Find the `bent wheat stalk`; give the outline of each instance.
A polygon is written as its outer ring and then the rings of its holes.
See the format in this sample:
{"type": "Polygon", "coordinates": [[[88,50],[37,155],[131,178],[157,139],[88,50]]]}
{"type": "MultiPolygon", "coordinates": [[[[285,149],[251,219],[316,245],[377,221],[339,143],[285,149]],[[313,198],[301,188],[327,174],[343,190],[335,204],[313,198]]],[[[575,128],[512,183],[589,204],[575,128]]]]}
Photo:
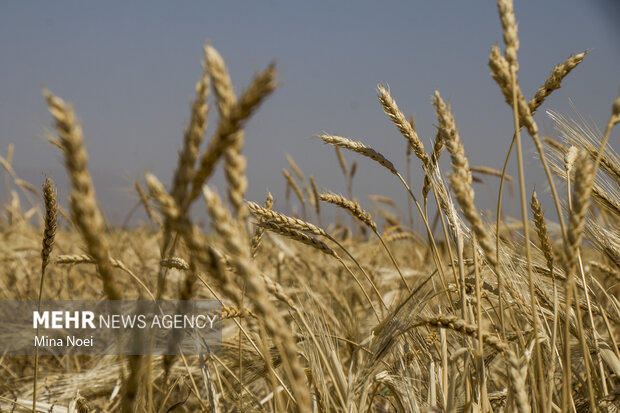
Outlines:
{"type": "Polygon", "coordinates": [[[334,194],[320,194],[320,200],[326,202],[336,205],[348,211],[356,218],[373,230],[373,231],[380,241],[389,256],[397,271],[405,287],[411,292],[411,288],[409,287],[401,270],[395,258],[377,229],[377,225],[372,219],[371,215],[366,211],[362,209],[358,202],[349,200],[340,195],[334,194]]]}
{"type": "Polygon", "coordinates": [[[380,321],[380,317],[371,299],[363,285],[357,277],[337,254],[323,242],[294,229],[292,229],[284,225],[275,223],[270,221],[263,221],[258,224],[259,226],[265,229],[292,239],[307,245],[335,258],[345,269],[353,278],[359,287],[372,309],[378,321],[380,321]]]}
{"type": "Polygon", "coordinates": [[[248,201],[248,206],[251,213],[261,220],[278,224],[289,229],[305,232],[325,237],[337,245],[356,265],[364,275],[377,295],[383,306],[386,310],[388,308],[376,286],[366,271],[350,252],[338,241],[324,230],[308,222],[295,218],[290,217],[272,210],[268,210],[253,202],[248,201]]]}

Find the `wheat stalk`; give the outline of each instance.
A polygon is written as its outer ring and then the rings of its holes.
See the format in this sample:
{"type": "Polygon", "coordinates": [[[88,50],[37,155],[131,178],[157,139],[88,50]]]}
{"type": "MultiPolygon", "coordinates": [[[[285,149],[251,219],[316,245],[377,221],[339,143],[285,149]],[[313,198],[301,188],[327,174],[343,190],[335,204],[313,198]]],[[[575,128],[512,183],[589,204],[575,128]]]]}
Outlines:
{"type": "Polygon", "coordinates": [[[134,187],[139,196],[140,202],[144,208],[148,218],[159,225],[161,225],[161,221],[158,216],[156,216],[152,209],[147,195],[142,188],[140,184],[137,180],[134,180],[134,187]]]}
{"type": "MultiPolygon", "coordinates": [[[[486,166],[470,166],[470,168],[469,168],[471,172],[483,174],[491,176],[500,177],[504,176],[502,172],[490,167],[486,166]]],[[[512,182],[512,176],[508,175],[505,175],[505,179],[506,181],[511,182],[512,182]]]]}
{"type": "MultiPolygon", "coordinates": [[[[520,198],[526,261],[534,335],[538,337],[538,317],[535,311],[536,305],[534,280],[533,276],[526,196],[525,178],[524,174],[522,141],[520,133],[521,125],[525,125],[537,148],[554,196],[563,234],[565,234],[558,197],[555,188],[538,135],[537,125],[534,121],[531,109],[522,94],[517,75],[519,68],[517,57],[517,51],[519,47],[519,43],[512,0],[497,0],[498,9],[503,32],[506,60],[508,64],[510,74],[511,98],[507,101],[513,112],[514,138],[516,145],[519,179],[520,198]]],[[[535,362],[537,379],[542,405],[547,406],[542,357],[539,342],[535,340],[535,362]]]]}
{"type": "Polygon", "coordinates": [[[377,88],[378,90],[378,98],[385,112],[397,127],[401,133],[408,141],[410,146],[415,154],[422,162],[425,168],[429,165],[430,160],[424,149],[424,146],[422,142],[419,138],[412,125],[406,118],[402,112],[398,107],[395,101],[391,96],[389,91],[385,89],[384,85],[379,84],[377,88]]]}
{"type": "Polygon", "coordinates": [[[189,208],[189,203],[195,199],[200,193],[202,186],[212,173],[217,162],[226,149],[235,143],[236,133],[241,130],[246,122],[266,98],[277,87],[275,66],[271,64],[262,72],[255,76],[247,90],[243,92],[236,102],[229,110],[228,115],[220,119],[217,129],[210,141],[208,147],[202,155],[200,159],[199,165],[193,178],[190,195],[184,209],[189,208]]]}
{"type": "MultiPolygon", "coordinates": [[[[41,307],[41,302],[43,295],[43,291],[46,268],[50,260],[50,256],[53,249],[57,226],[57,212],[56,189],[53,180],[48,177],[43,185],[42,189],[45,208],[44,234],[42,242],[41,259],[41,276],[39,289],[37,310],[40,311],[41,307]]],[[[40,349],[36,345],[35,352],[34,367],[33,390],[33,411],[36,411],[37,395],[38,367],[39,357],[38,350],[40,349]]],[[[35,335],[38,337],[39,328],[37,327],[35,335]]]]}
{"type": "MultiPolygon", "coordinates": [[[[583,231],[585,224],[594,174],[594,168],[586,151],[581,151],[577,156],[574,183],[574,191],[571,204],[571,208],[565,253],[565,267],[567,272],[566,293],[566,314],[570,314],[572,307],[571,303],[573,296],[577,301],[577,295],[574,283],[577,268],[577,264],[580,259],[579,250],[583,236],[583,231]]],[[[576,309],[580,340],[584,354],[584,361],[587,373],[588,392],[591,404],[594,404],[594,394],[589,362],[580,312],[580,307],[577,303],[576,309]]],[[[566,339],[565,348],[565,361],[566,365],[565,376],[565,385],[569,390],[571,386],[570,345],[566,339]]],[[[569,333],[570,323],[566,321],[565,333],[569,333]]],[[[568,398],[568,394],[563,390],[563,400],[568,398]]]]}
{"type": "Polygon", "coordinates": [[[315,204],[314,204],[317,217],[319,221],[319,225],[322,226],[321,223],[321,217],[320,198],[317,186],[313,176],[311,175],[310,174],[309,179],[310,183],[314,199],[315,199],[315,204]]]}
{"type": "Polygon", "coordinates": [[[286,169],[282,169],[282,173],[288,185],[292,188],[299,200],[302,208],[304,219],[306,219],[306,213],[305,198],[301,189],[290,173],[286,169]]]}
{"type": "Polygon", "coordinates": [[[242,239],[240,226],[234,224],[231,216],[223,206],[219,198],[216,194],[205,187],[203,192],[209,213],[213,220],[214,226],[219,235],[223,238],[232,257],[232,263],[238,274],[246,282],[246,292],[248,297],[254,305],[257,316],[261,318],[267,331],[273,338],[287,367],[286,371],[291,381],[298,411],[304,413],[310,413],[310,399],[304,372],[297,356],[297,347],[289,329],[273,305],[268,299],[264,281],[258,277],[258,271],[250,257],[249,245],[242,239]]]}
{"type": "MultiPolygon", "coordinates": [[[[586,53],[568,59],[564,62],[555,66],[550,76],[537,91],[534,98],[529,101],[527,105],[532,115],[543,102],[546,97],[559,88],[564,77],[582,61],[586,53]]],[[[499,86],[506,101],[510,105],[514,105],[515,99],[513,92],[512,82],[514,78],[516,85],[516,70],[513,78],[507,61],[500,53],[498,45],[494,45],[491,49],[488,65],[492,70],[492,76],[499,86]]],[[[501,215],[501,207],[504,179],[510,156],[518,135],[518,129],[514,136],[505,161],[498,194],[496,226],[496,254],[499,254],[499,222],[501,215]]],[[[548,180],[550,184],[560,225],[564,239],[566,234],[563,217],[554,183],[552,179],[543,152],[541,159],[548,180]]],[[[542,147],[537,136],[532,135],[538,151],[541,155],[542,147]]],[[[503,4],[504,13],[513,13],[511,4],[503,4]]],[[[502,331],[504,331],[503,312],[500,287],[500,315],[502,319],[502,331]]],[[[525,199],[524,190],[521,190],[522,208],[525,212],[525,199]]],[[[498,278],[498,286],[501,286],[501,278],[498,278]]],[[[520,127],[515,119],[516,128],[520,127]]],[[[516,30],[516,26],[512,26],[511,30],[516,30]]],[[[518,97],[521,91],[515,91],[518,97]]],[[[523,104],[523,98],[519,101],[523,104]]]]}
{"type": "Polygon", "coordinates": [[[73,189],[70,198],[72,217],[83,236],[85,240],[89,254],[95,258],[103,283],[104,292],[110,300],[119,300],[121,296],[114,280],[112,268],[109,263],[109,252],[103,229],[103,220],[98,207],[92,180],[87,168],[87,152],[83,141],[81,125],[77,122],[72,107],[61,99],[51,94],[47,89],[43,93],[47,101],[49,109],[56,122],[56,127],[65,158],[65,163],[73,189]]]}
{"type": "Polygon", "coordinates": [[[303,173],[294,160],[289,154],[286,154],[285,156],[288,163],[291,168],[291,169],[295,174],[299,180],[299,181],[303,183],[305,181],[305,177],[303,173]]]}
{"type": "MultiPolygon", "coordinates": [[[[515,401],[519,412],[527,412],[531,411],[526,389],[525,379],[522,364],[516,355],[505,342],[493,335],[482,333],[482,340],[484,344],[489,346],[503,354],[509,366],[508,370],[508,374],[511,380],[511,389],[515,396],[515,401]]],[[[477,325],[469,324],[464,320],[452,315],[440,315],[426,317],[415,323],[412,328],[423,326],[430,326],[438,328],[444,328],[459,332],[468,336],[477,337],[480,333],[477,325]]]]}
{"type": "Polygon", "coordinates": [[[437,115],[439,122],[439,129],[445,145],[451,155],[453,171],[450,180],[456,198],[465,216],[470,223],[477,237],[477,240],[485,253],[486,260],[493,266],[496,266],[495,250],[480,216],[474,202],[475,194],[471,186],[472,178],[468,160],[465,154],[463,145],[460,140],[452,115],[448,110],[438,91],[436,91],[433,103],[436,109],[437,115]]]}
{"type": "MultiPolygon", "coordinates": [[[[88,255],[84,254],[78,254],[72,255],[64,254],[58,256],[55,261],[56,265],[68,264],[72,265],[77,264],[97,264],[96,260],[92,257],[88,255]]],[[[117,259],[110,257],[109,262],[111,266],[121,269],[129,275],[145,290],[152,300],[156,301],[155,297],[150,290],[142,280],[138,277],[121,261],[117,259]]]]}
{"type": "Polygon", "coordinates": [[[346,179],[348,175],[348,170],[346,161],[341,150],[339,146],[334,146],[334,149],[337,156],[338,162],[342,171],[342,172],[346,179]]]}

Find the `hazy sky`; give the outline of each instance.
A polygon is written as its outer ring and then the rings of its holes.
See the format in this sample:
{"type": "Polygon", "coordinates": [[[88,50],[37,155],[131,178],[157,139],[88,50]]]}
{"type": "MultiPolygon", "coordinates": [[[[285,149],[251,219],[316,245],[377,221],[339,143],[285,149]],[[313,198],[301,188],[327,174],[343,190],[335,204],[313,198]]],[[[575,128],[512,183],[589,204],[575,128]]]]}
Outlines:
{"type": "MultiPolygon", "coordinates": [[[[283,168],[287,166],[285,154],[290,153],[306,174],[314,174],[319,186],[342,192],[346,189],[333,150],[310,136],[324,131],[365,141],[387,156],[404,172],[405,142],[382,111],[376,97],[376,83],[387,83],[403,112],[416,114],[418,132],[426,144],[434,138],[436,122],[430,99],[435,89],[452,102],[455,116],[471,164],[501,168],[512,135],[511,112],[489,74],[487,63],[490,46],[503,41],[494,1],[404,1],[308,2],[264,1],[0,2],[0,151],[3,157],[10,142],[15,144],[14,166],[21,177],[40,187],[46,173],[58,179],[60,196],[66,198],[68,189],[59,151],[44,140],[53,123],[40,92],[43,85],[73,104],[83,126],[98,195],[108,216],[119,223],[136,200],[131,181],[150,170],[166,183],[170,183],[201,64],[203,43],[208,40],[224,56],[238,92],[246,86],[253,74],[275,59],[281,85],[247,126],[244,153],[248,157],[249,199],[263,201],[266,187],[276,195],[276,208],[285,210],[283,168]]],[[[565,80],[564,87],[548,99],[536,117],[544,133],[553,132],[546,108],[571,116],[570,98],[582,114],[603,127],[620,86],[620,2],[597,0],[515,1],[520,39],[520,82],[529,99],[554,66],[573,53],[593,49],[582,64],[565,80]]],[[[394,196],[406,209],[406,195],[394,178],[369,160],[347,152],[347,160],[359,162],[354,192],[368,207],[367,194],[394,196]]],[[[529,137],[524,137],[529,183],[538,182],[537,190],[546,190],[529,137]]],[[[486,208],[496,182],[489,178],[489,183],[475,186],[477,197],[486,208]]],[[[210,183],[217,185],[222,195],[226,184],[220,170],[210,183]]],[[[514,199],[506,200],[506,210],[515,215],[519,212],[514,199]]],[[[421,184],[421,169],[415,165],[414,186],[421,184]]],[[[617,149],[618,135],[616,131],[611,141],[617,149]]],[[[212,116],[207,140],[217,118],[212,116]]],[[[0,195],[6,199],[6,187],[0,195]]]]}

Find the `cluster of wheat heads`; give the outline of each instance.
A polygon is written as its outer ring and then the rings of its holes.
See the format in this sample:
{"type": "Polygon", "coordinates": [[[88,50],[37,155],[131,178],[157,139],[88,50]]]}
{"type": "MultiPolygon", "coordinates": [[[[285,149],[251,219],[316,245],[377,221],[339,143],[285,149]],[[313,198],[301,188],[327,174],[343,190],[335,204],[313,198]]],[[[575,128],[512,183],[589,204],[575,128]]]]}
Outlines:
{"type": "MultiPolygon", "coordinates": [[[[613,103],[611,116],[603,134],[582,119],[575,121],[551,112],[559,138],[541,138],[533,114],[587,54],[582,52],[557,65],[529,102],[518,84],[518,33],[511,1],[497,0],[505,50],[492,46],[489,61],[492,75],[513,115],[514,127],[506,133],[509,149],[503,171],[471,166],[451,108],[436,91],[431,101],[437,116],[437,134],[429,153],[418,136],[413,118],[407,118],[388,89],[378,85],[378,101],[407,146],[407,172],[404,177],[395,163],[366,143],[326,133],[316,136],[334,148],[345,179],[347,197],[321,188],[312,175],[307,178],[291,156],[282,174],[301,205],[302,217],[279,211],[270,192],[263,204],[245,200],[244,124],[278,85],[273,64],[255,75],[247,89],[237,95],[223,57],[210,45],[205,46],[204,71],[200,77],[174,174],[168,187],[150,172],[134,185],[150,223],[135,229],[109,228],[99,207],[90,173],[82,128],[69,104],[46,90],[45,95],[58,135],[50,140],[62,151],[71,186],[68,214],[57,204],[54,183],[47,179],[42,190],[44,235],[27,223],[34,210],[22,213],[17,191],[0,222],[0,232],[7,243],[0,256],[7,263],[0,277],[2,299],[219,299],[225,321],[222,354],[170,357],[1,357],[0,407],[12,410],[159,412],[177,411],[234,412],[367,412],[472,411],[491,412],[618,411],[620,399],[620,355],[618,351],[620,248],[620,159],[607,144],[614,126],[620,121],[620,98],[613,103]],[[392,175],[411,200],[406,224],[393,199],[372,195],[373,209],[366,209],[352,194],[357,162],[377,164],[392,175]],[[548,180],[552,205],[542,203],[533,187],[524,181],[522,129],[531,137],[548,180]],[[480,179],[478,173],[500,178],[496,222],[489,222],[476,205],[473,183],[480,179]],[[502,192],[513,148],[516,152],[521,219],[502,219],[502,192]],[[222,158],[227,186],[227,203],[207,183],[222,158]],[[323,226],[326,204],[345,210],[354,220],[323,226]],[[188,211],[200,197],[210,218],[210,230],[197,225],[188,211]],[[205,145],[212,89],[218,118],[209,141],[205,145]],[[438,163],[444,151],[451,159],[451,170],[442,172],[438,163]],[[411,186],[411,174],[423,176],[421,189],[411,186]],[[347,163],[346,151],[368,158],[347,163]],[[420,170],[412,170],[412,159],[419,160],[420,170]],[[414,214],[423,230],[414,230],[414,214]],[[56,222],[60,213],[68,227],[56,222]]],[[[39,190],[19,179],[12,169],[12,151],[0,160],[10,179],[30,197],[39,190]]]]}

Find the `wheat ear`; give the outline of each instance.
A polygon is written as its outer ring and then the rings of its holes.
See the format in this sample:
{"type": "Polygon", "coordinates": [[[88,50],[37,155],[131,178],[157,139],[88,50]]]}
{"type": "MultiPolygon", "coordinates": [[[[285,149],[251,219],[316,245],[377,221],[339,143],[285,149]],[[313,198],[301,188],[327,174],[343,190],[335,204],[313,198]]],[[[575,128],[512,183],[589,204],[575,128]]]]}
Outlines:
{"type": "Polygon", "coordinates": [[[165,258],[161,260],[160,259],[160,264],[162,267],[178,269],[179,270],[184,270],[186,271],[190,269],[190,267],[188,263],[183,259],[179,257],[171,257],[169,258],[165,258]]]}
{"type": "Polygon", "coordinates": [[[397,127],[401,133],[408,141],[410,146],[415,154],[422,162],[426,168],[429,164],[429,157],[426,153],[422,142],[419,138],[412,125],[406,118],[394,100],[391,96],[389,91],[385,89],[384,85],[378,84],[378,98],[385,112],[397,127]]]}
{"type": "Polygon", "coordinates": [[[350,200],[341,195],[330,193],[323,193],[319,195],[319,200],[326,202],[336,205],[350,212],[352,216],[356,218],[366,225],[374,231],[377,232],[377,226],[368,212],[361,208],[361,207],[357,201],[350,200]]]}
{"type": "Polygon", "coordinates": [[[246,318],[250,317],[255,319],[258,317],[252,311],[246,308],[241,307],[229,306],[223,306],[221,311],[221,315],[223,319],[241,318],[246,318]]]}
{"type": "Polygon", "coordinates": [[[394,174],[398,174],[393,164],[381,154],[370,147],[361,142],[334,135],[322,134],[317,136],[325,142],[339,148],[344,148],[360,154],[374,160],[394,174]]]}
{"type": "Polygon", "coordinates": [[[323,242],[300,231],[288,227],[284,224],[280,224],[270,221],[263,221],[258,223],[259,227],[285,236],[312,247],[328,255],[335,256],[335,252],[323,242]]]}
{"type": "Polygon", "coordinates": [[[43,93],[47,101],[49,109],[56,122],[56,128],[65,158],[65,163],[73,189],[70,196],[70,201],[72,217],[86,242],[88,252],[96,261],[103,283],[104,292],[111,301],[120,299],[121,295],[114,280],[113,271],[109,261],[109,249],[104,235],[103,220],[98,207],[92,180],[87,168],[87,153],[83,140],[81,125],[77,122],[72,107],[61,99],[53,95],[47,89],[43,93]]]}
{"type": "Polygon", "coordinates": [[[591,183],[593,179],[593,166],[585,152],[581,151],[577,157],[574,180],[574,188],[571,211],[569,222],[568,241],[568,245],[566,251],[566,265],[567,275],[571,278],[571,274],[574,274],[577,266],[578,252],[583,236],[583,229],[585,225],[587,212],[589,205],[591,190],[591,183]]]}
{"type": "Polygon", "coordinates": [[[283,224],[291,228],[299,231],[308,232],[315,235],[328,236],[328,234],[322,229],[313,224],[296,218],[290,217],[275,211],[262,207],[256,203],[248,200],[247,204],[251,213],[260,219],[267,221],[271,221],[279,224],[283,224]]]}
{"type": "Polygon", "coordinates": [[[544,101],[544,99],[554,91],[560,88],[562,80],[578,65],[582,62],[585,56],[590,51],[586,51],[570,57],[563,62],[558,64],[553,68],[552,72],[541,87],[539,87],[534,96],[529,102],[530,109],[533,113],[544,101]]]}
{"type": "Polygon", "coordinates": [[[571,173],[574,165],[578,155],[579,149],[575,146],[570,146],[569,148],[564,155],[563,160],[564,162],[564,166],[568,177],[571,173]]]}
{"type": "MultiPolygon", "coordinates": [[[[195,88],[196,96],[191,108],[191,115],[189,125],[184,134],[182,151],[179,153],[177,166],[173,177],[172,186],[170,193],[178,205],[185,205],[189,185],[193,177],[195,164],[199,154],[199,147],[204,137],[207,126],[208,108],[207,102],[209,87],[209,74],[206,68],[208,66],[203,62],[204,69],[203,73],[197,83],[195,88]]],[[[206,59],[206,48],[205,46],[205,61],[206,59]]]]}
{"type": "Polygon", "coordinates": [[[532,193],[531,202],[530,204],[533,214],[534,221],[537,233],[543,254],[546,260],[547,266],[551,272],[553,269],[554,258],[552,245],[549,238],[546,221],[544,215],[541,205],[537,197],[535,189],[532,193]]]}
{"type": "Polygon", "coordinates": [[[442,152],[445,147],[443,139],[439,129],[436,135],[432,153],[430,159],[430,166],[429,170],[425,175],[423,183],[423,188],[422,192],[424,198],[426,198],[431,188],[431,180],[428,175],[436,166],[438,162],[442,152]]]}
{"type": "Polygon", "coordinates": [[[155,175],[146,172],[145,180],[150,192],[150,196],[155,200],[167,221],[176,221],[180,215],[178,205],[173,197],[166,190],[164,186],[155,175]]]}
{"type": "Polygon", "coordinates": [[[498,0],[497,4],[500,20],[503,30],[503,39],[506,47],[505,52],[505,56],[507,63],[517,71],[518,69],[518,63],[517,54],[519,47],[519,43],[517,27],[513,6],[513,0],[498,0]]]}
{"type": "Polygon", "coordinates": [[[186,210],[189,206],[189,203],[195,199],[200,194],[202,186],[212,173],[219,159],[227,148],[234,144],[235,134],[242,129],[245,123],[258,108],[263,101],[274,91],[277,86],[275,65],[271,64],[262,72],[255,76],[247,90],[240,96],[236,102],[230,109],[228,115],[220,119],[217,129],[210,141],[206,151],[202,154],[200,162],[192,181],[192,188],[187,203],[182,207],[186,210]]]}
{"type": "Polygon", "coordinates": [[[42,243],[42,249],[41,253],[42,263],[42,279],[47,265],[48,265],[53,247],[57,226],[57,212],[56,189],[53,180],[47,177],[43,186],[43,197],[45,205],[45,209],[46,213],[45,218],[45,224],[44,235],[42,243]]]}
{"type": "Polygon", "coordinates": [[[217,100],[217,106],[220,113],[223,117],[229,111],[230,107],[236,100],[235,91],[225,62],[220,53],[215,48],[208,44],[205,47],[206,68],[212,80],[213,90],[217,100]]]}
{"type": "MultiPolygon", "coordinates": [[[[244,143],[244,132],[240,129],[230,137],[231,143],[224,152],[224,168],[226,179],[228,183],[228,196],[232,206],[239,218],[245,217],[246,212],[244,209],[243,199],[247,188],[247,179],[245,175],[246,163],[245,157],[241,154],[244,143]]],[[[211,77],[219,111],[221,117],[225,117],[229,115],[231,109],[237,100],[230,76],[224,60],[217,50],[207,44],[206,51],[207,68],[211,77]]]]}
{"type": "MultiPolygon", "coordinates": [[[[84,254],[79,254],[75,255],[60,255],[55,259],[55,264],[96,264],[96,262],[91,256],[84,254]]],[[[125,272],[144,289],[153,301],[156,301],[155,297],[150,290],[143,281],[132,272],[122,261],[110,257],[110,263],[113,267],[121,269],[125,272]]]]}

